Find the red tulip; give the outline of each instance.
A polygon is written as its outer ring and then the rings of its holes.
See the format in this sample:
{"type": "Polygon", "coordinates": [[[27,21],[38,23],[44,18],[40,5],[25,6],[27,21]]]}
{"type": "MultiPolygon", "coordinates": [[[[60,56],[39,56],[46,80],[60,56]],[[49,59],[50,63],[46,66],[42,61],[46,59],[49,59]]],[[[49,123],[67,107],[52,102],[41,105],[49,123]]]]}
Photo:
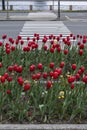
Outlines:
{"type": "Polygon", "coordinates": [[[78,73],[75,75],[76,79],[76,80],[80,79],[80,74],[78,73]]]}
{"type": "Polygon", "coordinates": [[[21,87],[24,83],[24,81],[22,77],[18,77],[17,82],[18,80],[19,85],[21,85],[21,87]]]}
{"type": "Polygon", "coordinates": [[[68,82],[71,83],[75,81],[75,76],[71,76],[68,78],[68,82]]]}
{"type": "Polygon", "coordinates": [[[65,64],[64,62],[61,62],[60,65],[61,68],[63,68],[65,64]]]}
{"type": "Polygon", "coordinates": [[[32,80],[35,80],[36,78],[36,74],[33,74],[32,76],[32,80]]]}
{"type": "Polygon", "coordinates": [[[22,38],[19,34],[17,37],[18,40],[21,40],[22,38]]]}
{"type": "Polygon", "coordinates": [[[21,39],[20,44],[23,45],[24,43],[23,39],[22,41],[21,39]]]}
{"type": "Polygon", "coordinates": [[[71,89],[74,89],[75,85],[73,84],[70,85],[71,89]]]}
{"type": "Polygon", "coordinates": [[[11,82],[12,81],[12,77],[10,76],[7,77],[8,82],[11,82]]]}
{"type": "Polygon", "coordinates": [[[77,34],[77,38],[79,38],[79,36],[81,35],[77,34]]]}
{"type": "Polygon", "coordinates": [[[16,71],[20,73],[23,71],[23,67],[21,66],[22,65],[18,66],[16,71]]]}
{"type": "Polygon", "coordinates": [[[58,47],[57,50],[59,52],[61,52],[61,47],[58,47]]]}
{"type": "Polygon", "coordinates": [[[70,36],[71,37],[74,35],[71,33],[70,36]]]}
{"type": "Polygon", "coordinates": [[[60,39],[59,35],[57,38],[57,41],[61,40],[60,39]]]}
{"type": "Polygon", "coordinates": [[[41,73],[37,73],[36,76],[36,78],[38,81],[41,77],[41,73]]]}
{"type": "Polygon", "coordinates": [[[25,51],[27,51],[27,47],[25,45],[23,48],[23,51],[27,52],[25,51]]]}
{"type": "Polygon", "coordinates": [[[2,66],[3,66],[1,62],[0,63],[0,68],[2,68],[2,66]]]}
{"type": "Polygon", "coordinates": [[[82,81],[86,83],[87,85],[87,76],[83,77],[82,81]]]}
{"type": "Polygon", "coordinates": [[[81,45],[81,42],[80,41],[76,44],[81,45]]]}
{"type": "Polygon", "coordinates": [[[43,43],[46,43],[47,41],[46,37],[45,39],[44,37],[42,40],[43,43]]]}
{"type": "Polygon", "coordinates": [[[72,70],[76,70],[77,66],[76,64],[72,64],[72,70]]]}
{"type": "Polygon", "coordinates": [[[8,49],[10,48],[6,49],[6,53],[9,54],[10,54],[10,49],[8,49]]]}
{"type": "Polygon", "coordinates": [[[78,53],[79,53],[80,56],[84,55],[83,54],[83,50],[81,48],[78,53]]]}
{"type": "Polygon", "coordinates": [[[39,68],[37,69],[41,69],[39,70],[43,69],[43,66],[40,62],[37,67],[39,68]]]}
{"type": "Polygon", "coordinates": [[[46,85],[46,88],[49,89],[52,87],[52,82],[50,81],[48,81],[46,85]]]}
{"type": "Polygon", "coordinates": [[[30,37],[27,37],[27,41],[31,40],[30,39],[30,37]]]}
{"type": "Polygon", "coordinates": [[[60,34],[60,38],[61,37],[64,35],[60,34]]]}
{"type": "Polygon", "coordinates": [[[50,48],[50,52],[53,53],[54,53],[54,48],[50,48]]]}
{"type": "Polygon", "coordinates": [[[11,46],[11,50],[13,51],[17,48],[15,46],[11,46]]]}
{"type": "Polygon", "coordinates": [[[26,51],[29,52],[30,51],[30,47],[28,46],[27,45],[26,51]]]}
{"type": "Polygon", "coordinates": [[[28,117],[31,117],[32,115],[29,111],[28,113],[28,117]]]}
{"type": "Polygon", "coordinates": [[[84,45],[87,41],[85,37],[82,42],[83,42],[84,45]]]}
{"type": "Polygon", "coordinates": [[[81,68],[80,70],[79,68],[78,72],[81,76],[82,73],[81,68]]]}
{"type": "Polygon", "coordinates": [[[13,70],[16,71],[18,66],[16,64],[13,66],[13,70]]]}
{"type": "Polygon", "coordinates": [[[60,74],[61,76],[62,70],[61,68],[56,68],[54,71],[58,73],[58,77],[60,74]]]}
{"type": "Polygon", "coordinates": [[[47,49],[47,46],[45,45],[44,44],[43,48],[46,52],[47,49]]]}
{"type": "Polygon", "coordinates": [[[30,90],[30,84],[26,84],[24,87],[24,91],[26,91],[30,90]]]}
{"type": "Polygon", "coordinates": [[[11,90],[9,88],[7,91],[6,89],[6,92],[9,96],[11,94],[11,90]]]}
{"type": "Polygon", "coordinates": [[[9,66],[8,69],[8,71],[12,72],[13,70],[13,66],[9,66]]]}
{"type": "Polygon", "coordinates": [[[58,73],[57,72],[53,72],[53,78],[56,79],[58,78],[58,73]]]}
{"type": "Polygon", "coordinates": [[[5,76],[2,76],[1,79],[1,83],[4,83],[6,80],[5,76]]]}
{"type": "Polygon", "coordinates": [[[82,74],[85,70],[85,67],[83,65],[81,68],[81,69],[82,74]]]}
{"type": "Polygon", "coordinates": [[[64,51],[65,56],[66,55],[68,54],[68,50],[66,48],[64,51]]]}
{"type": "Polygon", "coordinates": [[[35,70],[35,65],[31,65],[29,69],[30,69],[31,72],[35,70]]]}
{"type": "Polygon", "coordinates": [[[50,42],[52,46],[54,44],[54,40],[52,40],[50,42]]]}
{"type": "Polygon", "coordinates": [[[5,33],[3,36],[2,34],[2,39],[6,39],[7,37],[7,35],[5,33]]]}
{"type": "Polygon", "coordinates": [[[80,44],[79,48],[82,49],[84,49],[84,44],[80,44]]]}
{"type": "Polygon", "coordinates": [[[49,73],[50,77],[53,77],[53,71],[52,71],[49,73]]]}
{"type": "Polygon", "coordinates": [[[7,79],[9,75],[8,73],[4,73],[4,77],[7,79]]]}
{"type": "Polygon", "coordinates": [[[11,37],[9,37],[9,42],[13,44],[14,42],[13,38],[11,37]]]}
{"type": "Polygon", "coordinates": [[[48,75],[47,72],[44,72],[43,74],[43,78],[45,78],[46,79],[48,75]]]}
{"type": "Polygon", "coordinates": [[[0,46],[4,45],[3,44],[0,40],[0,46]]]}
{"type": "Polygon", "coordinates": [[[54,66],[54,62],[51,62],[50,64],[50,68],[52,68],[53,70],[54,66]]]}

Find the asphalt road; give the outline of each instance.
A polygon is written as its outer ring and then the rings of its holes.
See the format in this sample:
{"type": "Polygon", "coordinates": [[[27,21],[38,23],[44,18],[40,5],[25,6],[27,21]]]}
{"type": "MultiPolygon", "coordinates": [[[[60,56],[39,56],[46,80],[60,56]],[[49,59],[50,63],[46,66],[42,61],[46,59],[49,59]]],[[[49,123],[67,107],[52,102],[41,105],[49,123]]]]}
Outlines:
{"type": "Polygon", "coordinates": [[[11,37],[16,38],[19,33],[21,30],[25,22],[23,21],[0,21],[0,40],[3,34],[7,34],[8,37],[11,37]]]}
{"type": "Polygon", "coordinates": [[[76,34],[87,35],[87,22],[85,21],[64,21],[64,23],[72,33],[76,35],[76,34]]]}
{"type": "MultiPolygon", "coordinates": [[[[20,32],[25,22],[26,21],[0,21],[0,38],[1,40],[1,36],[4,34],[7,34],[9,38],[10,37],[16,38],[17,36],[20,32]]],[[[87,35],[87,22],[83,21],[64,21],[63,23],[65,24],[72,33],[76,35],[76,34],[87,35]]]]}

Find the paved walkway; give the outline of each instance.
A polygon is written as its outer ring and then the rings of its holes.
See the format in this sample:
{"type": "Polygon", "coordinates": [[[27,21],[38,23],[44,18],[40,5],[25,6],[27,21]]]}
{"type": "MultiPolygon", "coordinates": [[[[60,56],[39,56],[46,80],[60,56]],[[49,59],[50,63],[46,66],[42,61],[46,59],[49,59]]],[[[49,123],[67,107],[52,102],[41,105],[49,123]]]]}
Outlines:
{"type": "Polygon", "coordinates": [[[30,125],[26,124],[25,125],[21,124],[15,125],[10,124],[8,125],[0,125],[0,130],[87,130],[87,124],[76,124],[78,125],[74,124],[35,124],[37,125],[29,124],[30,125]]]}
{"type": "Polygon", "coordinates": [[[46,12],[47,11],[38,12],[40,11],[36,12],[32,12],[27,15],[23,15],[17,16],[19,15],[13,15],[13,16],[5,14],[7,15],[5,16],[0,16],[0,20],[32,20],[45,21],[56,20],[57,19],[57,15],[54,13],[50,11],[46,12]]]}

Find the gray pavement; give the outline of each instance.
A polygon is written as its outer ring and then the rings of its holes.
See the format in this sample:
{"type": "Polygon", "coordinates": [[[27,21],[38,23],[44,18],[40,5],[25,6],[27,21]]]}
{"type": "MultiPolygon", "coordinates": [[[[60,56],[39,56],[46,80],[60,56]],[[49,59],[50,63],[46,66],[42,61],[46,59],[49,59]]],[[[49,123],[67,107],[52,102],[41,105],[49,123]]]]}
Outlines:
{"type": "Polygon", "coordinates": [[[30,124],[24,124],[26,125],[20,124],[15,124],[17,125],[10,124],[6,124],[8,125],[0,125],[0,130],[87,130],[87,125],[85,124],[76,124],[78,125],[74,124],[34,124],[36,125],[30,124]]]}

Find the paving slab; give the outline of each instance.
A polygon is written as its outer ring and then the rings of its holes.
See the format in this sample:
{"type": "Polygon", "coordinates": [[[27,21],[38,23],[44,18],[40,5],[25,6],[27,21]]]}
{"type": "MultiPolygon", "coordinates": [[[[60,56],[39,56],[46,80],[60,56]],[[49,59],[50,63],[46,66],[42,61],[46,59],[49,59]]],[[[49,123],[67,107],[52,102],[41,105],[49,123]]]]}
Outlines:
{"type": "Polygon", "coordinates": [[[33,124],[35,125],[31,124],[15,124],[17,125],[11,124],[3,124],[5,125],[0,125],[0,130],[87,130],[87,124],[33,124]]]}

